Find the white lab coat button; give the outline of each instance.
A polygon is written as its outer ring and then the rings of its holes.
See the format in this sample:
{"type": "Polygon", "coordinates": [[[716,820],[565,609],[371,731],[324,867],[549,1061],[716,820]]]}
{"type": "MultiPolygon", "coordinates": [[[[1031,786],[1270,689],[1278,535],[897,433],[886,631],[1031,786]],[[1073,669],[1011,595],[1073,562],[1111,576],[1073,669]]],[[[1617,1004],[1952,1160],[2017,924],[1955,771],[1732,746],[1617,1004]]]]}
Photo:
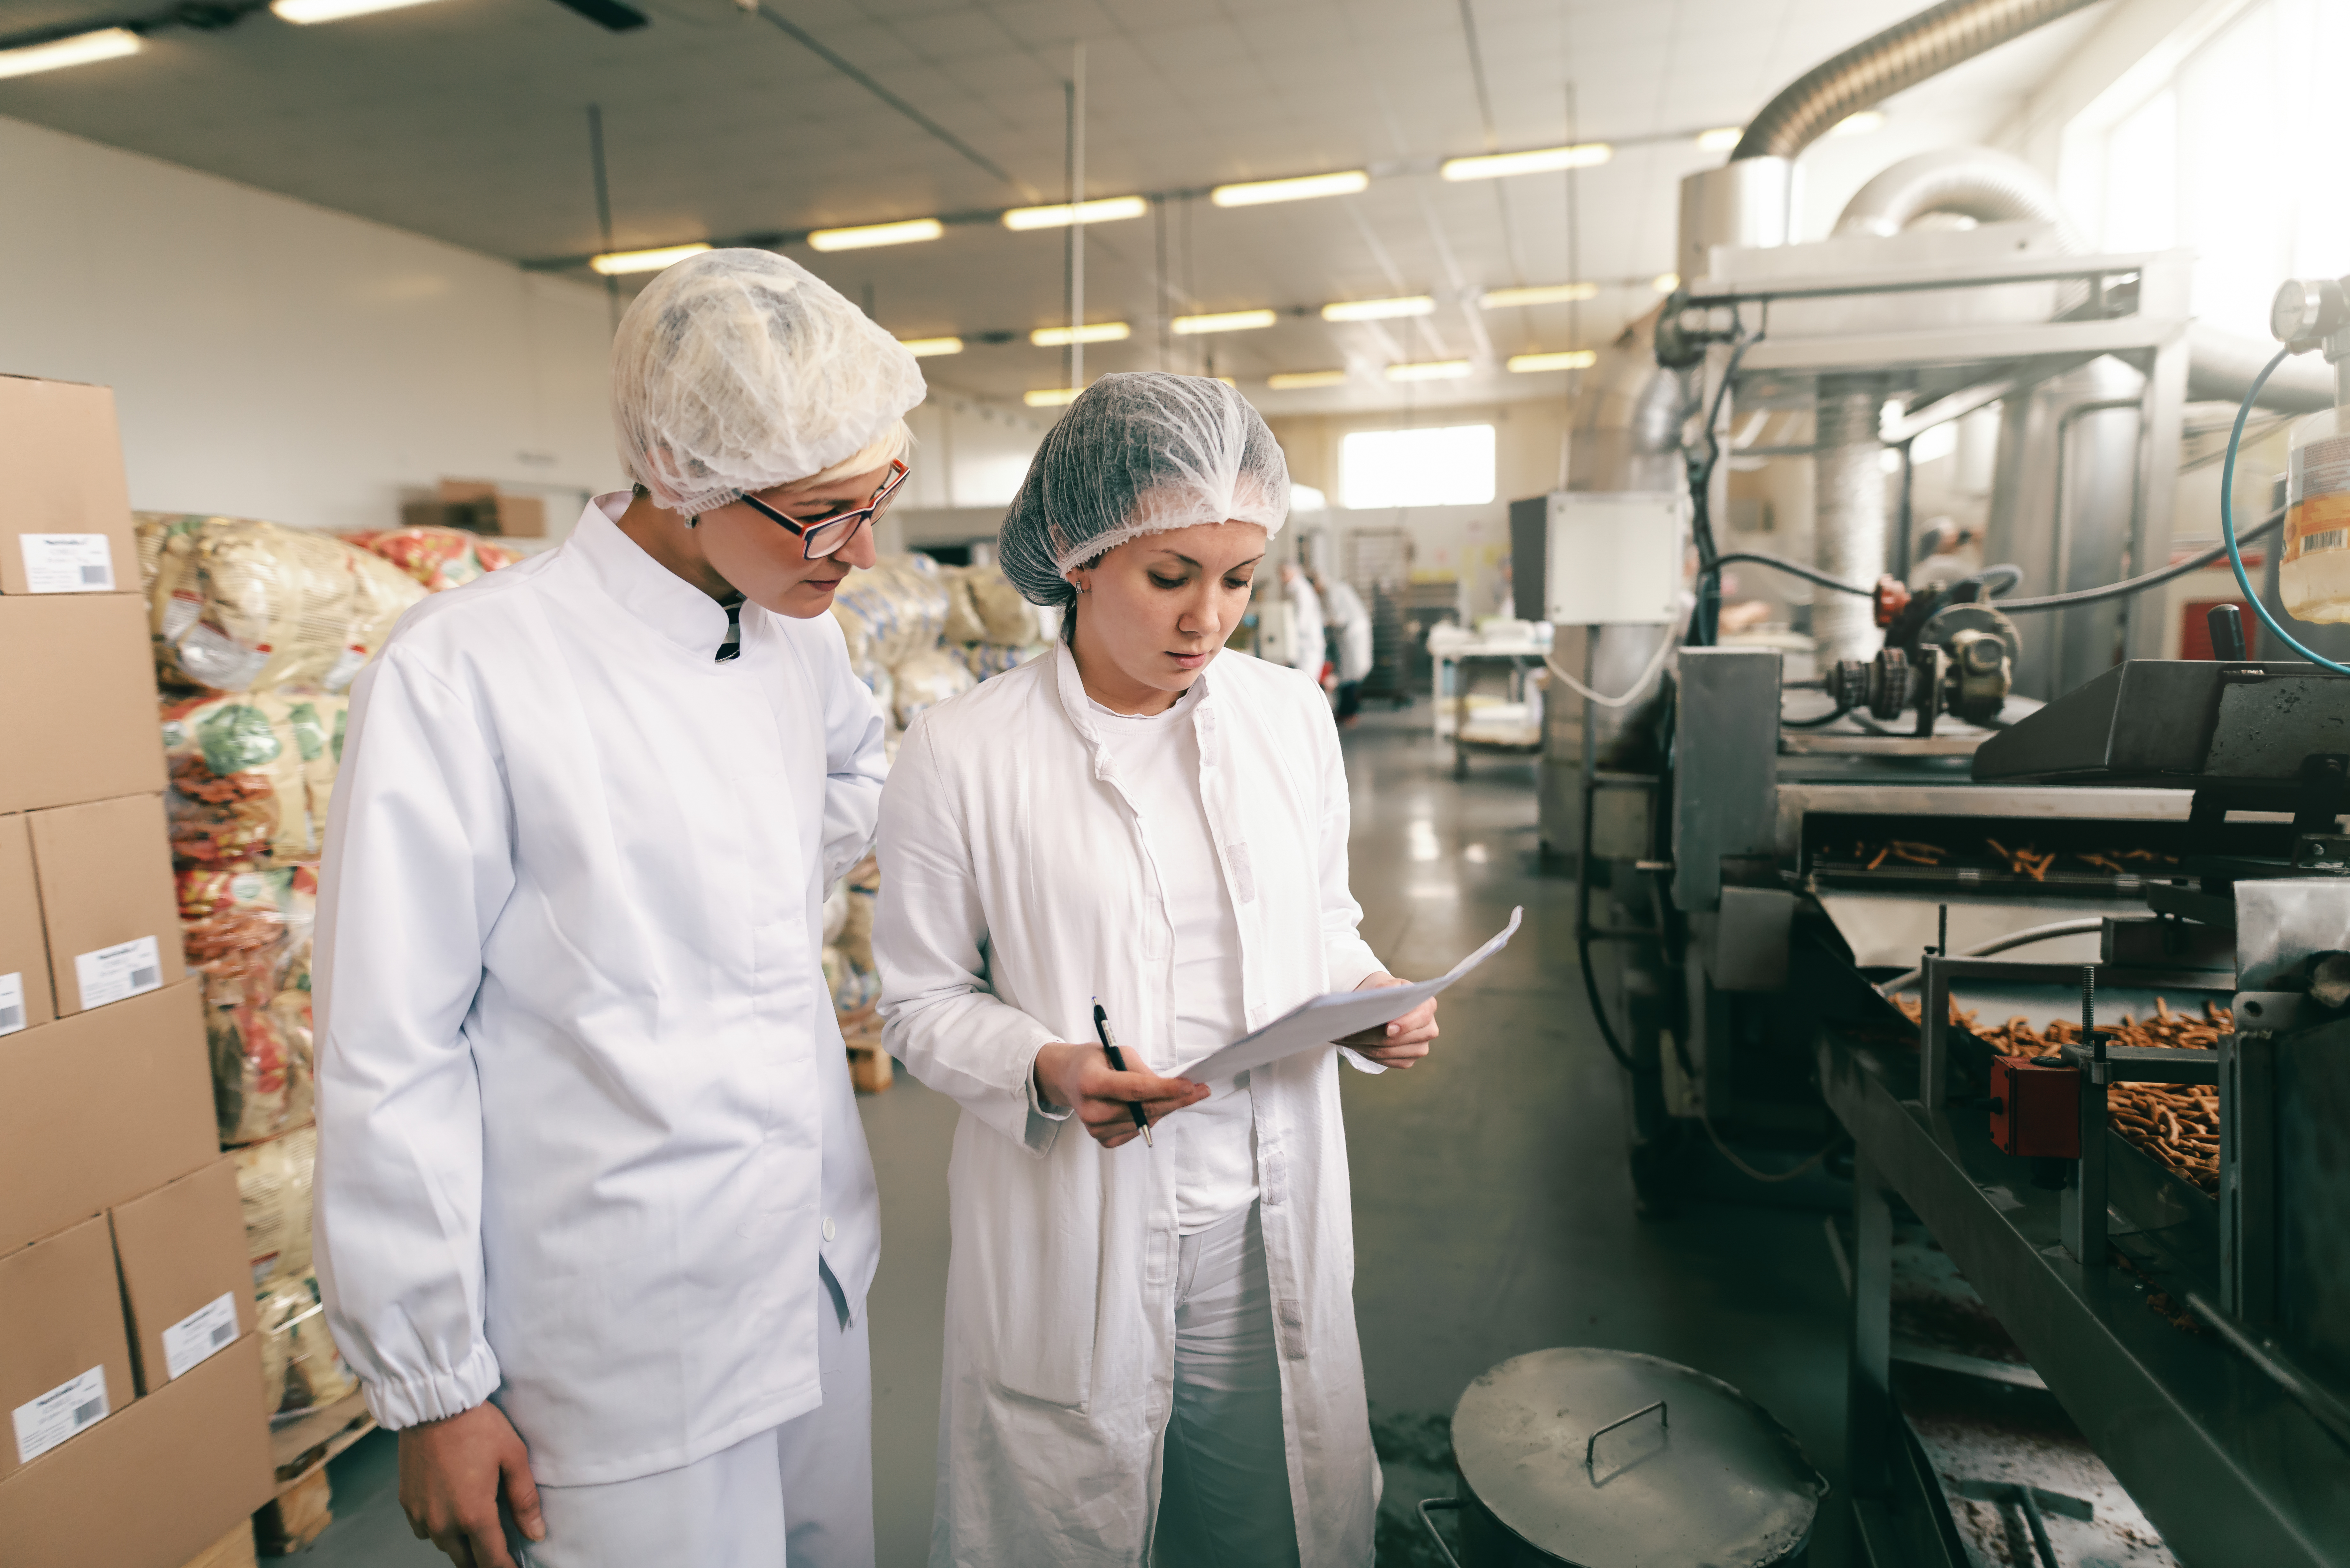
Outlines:
{"type": "Polygon", "coordinates": [[[836,1240],[837,1231],[835,1220],[830,1217],[826,1217],[822,1222],[822,1232],[824,1240],[828,1242],[836,1240]]]}

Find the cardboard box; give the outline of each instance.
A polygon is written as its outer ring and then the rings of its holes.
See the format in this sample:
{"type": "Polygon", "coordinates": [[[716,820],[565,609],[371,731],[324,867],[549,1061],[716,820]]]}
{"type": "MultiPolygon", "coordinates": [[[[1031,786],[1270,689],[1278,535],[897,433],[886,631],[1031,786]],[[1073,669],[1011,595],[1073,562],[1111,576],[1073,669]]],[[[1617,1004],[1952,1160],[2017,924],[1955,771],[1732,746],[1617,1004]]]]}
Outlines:
{"type": "Polygon", "coordinates": [[[199,983],[186,981],[161,992],[0,1038],[0,1251],[8,1251],[159,1188],[218,1158],[217,1131],[199,983]]]}
{"type": "Polygon", "coordinates": [[[0,812],[48,807],[163,789],[165,779],[153,656],[145,602],[135,596],[105,595],[78,597],[0,596],[0,669],[11,672],[0,706],[6,743],[0,746],[0,812]]]}
{"type": "Polygon", "coordinates": [[[136,595],[140,587],[113,393],[109,388],[0,375],[0,472],[8,475],[8,504],[0,510],[0,595],[109,592],[136,595]]]}
{"type": "Polygon", "coordinates": [[[255,1329],[256,1319],[235,1175],[232,1162],[224,1157],[187,1176],[110,1210],[109,1217],[127,1314],[138,1392],[150,1395],[255,1329]]]}
{"type": "Polygon", "coordinates": [[[22,815],[0,815],[0,1036],[44,1024],[54,1020],[47,954],[26,820],[22,815]]]}
{"type": "Polygon", "coordinates": [[[445,479],[440,482],[437,499],[407,503],[401,510],[404,525],[457,527],[495,537],[544,537],[546,533],[545,506],[541,498],[500,494],[494,482],[445,479]]]}
{"type": "Polygon", "coordinates": [[[102,1218],[90,1220],[0,1257],[0,1406],[12,1415],[11,1430],[0,1434],[0,1479],[81,1438],[108,1417],[129,1407],[136,1397],[108,1224],[102,1218]]]}
{"type": "Polygon", "coordinates": [[[8,1568],[176,1568],[208,1550],[244,1518],[270,1500],[274,1489],[266,1417],[261,1407],[261,1356],[258,1337],[250,1335],[160,1391],[0,1481],[0,1532],[8,1568]]]}
{"type": "Polygon", "coordinates": [[[174,985],[185,973],[167,820],[161,794],[141,794],[30,813],[26,821],[37,877],[57,1016],[66,1017],[174,985]]]}

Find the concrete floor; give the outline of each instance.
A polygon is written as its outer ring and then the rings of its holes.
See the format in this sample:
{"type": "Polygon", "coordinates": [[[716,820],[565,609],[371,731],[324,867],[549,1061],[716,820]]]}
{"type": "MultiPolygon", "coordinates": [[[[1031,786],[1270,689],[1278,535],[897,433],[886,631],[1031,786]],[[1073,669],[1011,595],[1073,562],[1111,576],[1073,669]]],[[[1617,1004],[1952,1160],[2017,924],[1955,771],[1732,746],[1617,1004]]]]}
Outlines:
{"type": "MultiPolygon", "coordinates": [[[[1572,882],[1539,867],[1532,764],[1481,758],[1462,783],[1430,744],[1424,704],[1399,715],[1368,715],[1346,736],[1354,803],[1354,888],[1366,911],[1365,935],[1396,973],[1440,973],[1523,906],[1526,925],[1507,951],[1444,1000],[1438,1052],[1411,1073],[1342,1074],[1354,1178],[1358,1315],[1374,1420],[1388,1481],[1380,1530],[1380,1568],[1439,1563],[1411,1509],[1418,1498],[1451,1495],[1445,1424],[1471,1378],[1503,1358],[1552,1345],[1596,1345],[1640,1351],[1694,1366],[1744,1389],[1793,1430],[1833,1483],[1841,1474],[1844,1294],[1814,1212],[1694,1202],[1668,1220],[1636,1219],[1625,1161],[1622,1085],[1594,1032],[1574,963],[1572,882]]],[[[882,1568],[912,1568],[924,1561],[929,1530],[947,1246],[943,1176],[955,1108],[900,1074],[895,1088],[861,1103],[882,1189],[885,1248],[873,1300],[877,1509],[882,1568]]],[[[393,1440],[379,1434],[335,1462],[336,1522],[310,1555],[325,1568],[383,1568],[442,1561],[409,1534],[396,1504],[393,1440]]],[[[1846,1562],[1845,1510],[1832,1500],[1814,1539],[1814,1564],[1846,1562]]]]}

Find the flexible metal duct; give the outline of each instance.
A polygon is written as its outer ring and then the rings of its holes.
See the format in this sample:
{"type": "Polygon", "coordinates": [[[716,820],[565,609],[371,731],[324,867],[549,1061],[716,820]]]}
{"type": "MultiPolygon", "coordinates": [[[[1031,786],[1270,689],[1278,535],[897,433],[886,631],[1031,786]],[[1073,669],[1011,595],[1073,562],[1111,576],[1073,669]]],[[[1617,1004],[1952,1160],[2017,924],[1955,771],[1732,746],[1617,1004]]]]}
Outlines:
{"type": "Polygon", "coordinates": [[[1960,214],[1980,222],[2033,221],[2055,226],[2066,251],[2081,247],[2054,191],[2038,170],[2020,158],[1988,148],[1960,147],[1922,153],[1894,163],[1866,182],[1849,201],[1834,226],[1833,234],[1894,235],[1929,213],[1960,214]]]}
{"type": "Polygon", "coordinates": [[[1749,123],[1731,161],[1761,157],[1791,158],[1853,114],[2032,30],[2095,4],[2097,0],[1946,0],[1833,57],[1784,88],[1749,123]]]}

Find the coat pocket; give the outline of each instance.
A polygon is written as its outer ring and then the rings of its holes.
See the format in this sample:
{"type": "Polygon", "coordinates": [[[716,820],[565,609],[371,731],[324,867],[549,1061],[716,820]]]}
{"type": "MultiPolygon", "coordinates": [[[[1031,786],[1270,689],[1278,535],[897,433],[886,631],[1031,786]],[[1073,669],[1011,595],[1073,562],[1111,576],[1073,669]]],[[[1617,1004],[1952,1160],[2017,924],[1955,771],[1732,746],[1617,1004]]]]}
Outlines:
{"type": "Polygon", "coordinates": [[[1083,1408],[1090,1400],[1100,1267],[1098,1192],[1063,1179],[1072,1149],[1038,1161],[966,1115],[959,1133],[954,1171],[949,1314],[963,1366],[1007,1392],[1056,1406],[1083,1408]]]}

